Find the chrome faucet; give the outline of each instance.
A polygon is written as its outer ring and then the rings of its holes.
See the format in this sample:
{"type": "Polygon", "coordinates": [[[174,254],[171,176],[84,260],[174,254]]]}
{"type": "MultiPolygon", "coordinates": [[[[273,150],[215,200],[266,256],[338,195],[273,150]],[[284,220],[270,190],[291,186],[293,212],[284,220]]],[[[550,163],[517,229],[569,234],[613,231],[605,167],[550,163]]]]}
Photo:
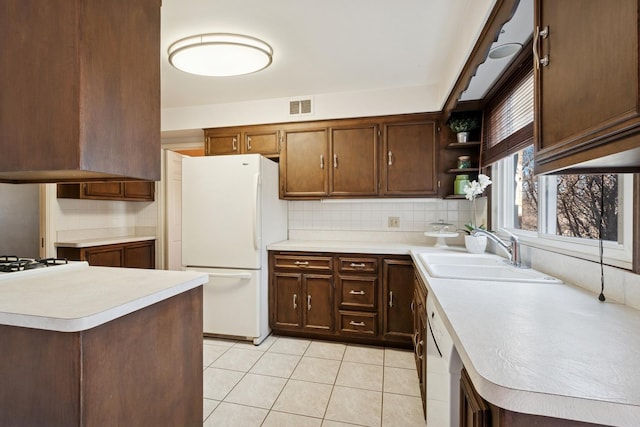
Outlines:
{"type": "Polygon", "coordinates": [[[482,229],[475,227],[471,232],[472,235],[484,235],[497,244],[506,251],[509,257],[509,263],[514,266],[520,268],[521,266],[521,262],[520,245],[518,237],[512,233],[507,230],[501,228],[500,230],[504,232],[509,235],[510,239],[510,245],[505,244],[502,239],[495,234],[487,230],[482,229]]]}

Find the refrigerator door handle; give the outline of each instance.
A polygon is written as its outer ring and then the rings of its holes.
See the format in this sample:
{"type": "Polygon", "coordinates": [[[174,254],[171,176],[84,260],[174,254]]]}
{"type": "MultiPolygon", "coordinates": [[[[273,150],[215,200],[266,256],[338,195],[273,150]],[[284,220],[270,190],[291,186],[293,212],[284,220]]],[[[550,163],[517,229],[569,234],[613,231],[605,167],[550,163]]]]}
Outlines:
{"type": "Polygon", "coordinates": [[[209,276],[213,278],[240,278],[238,279],[248,280],[252,278],[251,274],[249,273],[208,273],[209,276]]]}
{"type": "Polygon", "coordinates": [[[258,219],[259,190],[260,184],[260,174],[256,173],[254,176],[254,200],[252,212],[253,218],[253,242],[255,250],[260,250],[260,245],[259,233],[258,226],[259,228],[258,219]]]}

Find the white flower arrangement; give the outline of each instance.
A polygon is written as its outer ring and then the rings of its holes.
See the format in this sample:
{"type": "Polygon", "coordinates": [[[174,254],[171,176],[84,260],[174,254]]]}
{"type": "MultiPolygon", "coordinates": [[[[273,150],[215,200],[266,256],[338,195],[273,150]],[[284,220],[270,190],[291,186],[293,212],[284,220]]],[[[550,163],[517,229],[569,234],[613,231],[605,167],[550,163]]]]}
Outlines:
{"type": "Polygon", "coordinates": [[[472,202],[471,223],[465,224],[466,232],[469,233],[476,228],[484,229],[484,223],[478,227],[476,227],[476,214],[475,201],[476,197],[482,194],[488,186],[492,184],[492,182],[489,176],[483,174],[479,174],[477,182],[476,179],[470,183],[465,185],[464,190],[465,194],[465,198],[472,202]]]}

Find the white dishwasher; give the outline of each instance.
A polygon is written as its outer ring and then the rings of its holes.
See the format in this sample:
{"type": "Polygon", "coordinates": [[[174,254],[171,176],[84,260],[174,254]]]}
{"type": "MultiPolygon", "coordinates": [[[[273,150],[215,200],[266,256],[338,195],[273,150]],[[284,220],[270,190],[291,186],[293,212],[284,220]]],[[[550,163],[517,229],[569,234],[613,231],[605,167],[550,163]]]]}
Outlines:
{"type": "Polygon", "coordinates": [[[426,342],[427,368],[426,379],[427,383],[426,396],[427,427],[459,427],[460,378],[462,367],[462,363],[451,338],[436,309],[433,297],[430,292],[426,300],[427,319],[427,337],[426,342]]]}

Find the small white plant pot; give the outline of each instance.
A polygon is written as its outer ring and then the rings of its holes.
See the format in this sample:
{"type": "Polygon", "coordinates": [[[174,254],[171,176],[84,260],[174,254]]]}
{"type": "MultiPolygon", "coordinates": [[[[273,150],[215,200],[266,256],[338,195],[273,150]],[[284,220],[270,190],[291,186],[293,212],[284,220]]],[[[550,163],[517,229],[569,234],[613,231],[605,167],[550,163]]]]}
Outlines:
{"type": "Polygon", "coordinates": [[[484,253],[486,248],[487,242],[487,236],[481,236],[465,235],[465,246],[468,252],[476,254],[484,253]]]}
{"type": "Polygon", "coordinates": [[[469,138],[469,132],[461,132],[457,133],[457,142],[462,143],[464,143],[468,142],[469,138]]]}

